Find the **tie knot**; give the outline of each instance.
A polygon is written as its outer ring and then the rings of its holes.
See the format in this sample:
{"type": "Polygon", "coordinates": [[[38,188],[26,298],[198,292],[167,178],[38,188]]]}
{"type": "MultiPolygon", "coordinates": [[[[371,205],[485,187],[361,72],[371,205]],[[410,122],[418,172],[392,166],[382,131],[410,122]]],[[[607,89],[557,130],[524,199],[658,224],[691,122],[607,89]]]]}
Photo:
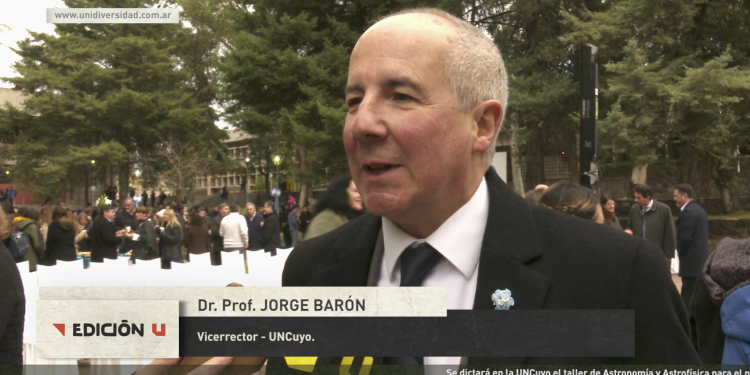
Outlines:
{"type": "Polygon", "coordinates": [[[426,242],[414,243],[403,252],[400,257],[401,263],[401,286],[421,286],[424,279],[431,270],[442,258],[441,254],[426,242]]]}

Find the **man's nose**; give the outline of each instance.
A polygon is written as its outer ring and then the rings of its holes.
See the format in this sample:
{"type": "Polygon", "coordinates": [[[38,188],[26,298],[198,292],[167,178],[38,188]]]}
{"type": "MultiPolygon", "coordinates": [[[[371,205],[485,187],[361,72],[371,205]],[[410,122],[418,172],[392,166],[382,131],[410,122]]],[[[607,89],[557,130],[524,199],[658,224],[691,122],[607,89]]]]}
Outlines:
{"type": "Polygon", "coordinates": [[[353,118],[349,129],[352,137],[359,142],[370,142],[379,141],[385,139],[388,133],[384,106],[379,100],[366,98],[359,104],[359,106],[356,113],[353,118]]]}

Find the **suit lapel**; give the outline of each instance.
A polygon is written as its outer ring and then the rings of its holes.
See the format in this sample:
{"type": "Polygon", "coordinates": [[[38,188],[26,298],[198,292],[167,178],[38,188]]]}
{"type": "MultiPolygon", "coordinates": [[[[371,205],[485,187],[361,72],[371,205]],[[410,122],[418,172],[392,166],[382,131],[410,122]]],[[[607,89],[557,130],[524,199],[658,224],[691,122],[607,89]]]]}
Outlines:
{"type": "Polygon", "coordinates": [[[332,248],[335,259],[335,263],[321,270],[317,276],[316,286],[366,286],[375,244],[381,228],[381,218],[371,214],[368,214],[349,223],[346,230],[332,248]]]}
{"type": "MultiPolygon", "coordinates": [[[[540,256],[542,252],[533,219],[527,203],[507,186],[491,168],[485,176],[489,188],[490,206],[487,224],[484,235],[479,265],[477,286],[473,310],[495,309],[490,296],[497,290],[509,289],[514,300],[513,310],[543,308],[550,281],[547,277],[531,269],[527,266],[540,256]]],[[[496,364],[522,364],[527,359],[519,357],[476,358],[469,357],[467,365],[476,365],[484,362],[496,364]]],[[[502,314],[503,310],[496,313],[502,314]]]]}
{"type": "MultiPolygon", "coordinates": [[[[478,274],[477,288],[475,294],[473,310],[494,309],[490,295],[497,289],[509,289],[515,302],[513,309],[542,309],[551,282],[547,277],[531,269],[527,266],[540,256],[542,252],[533,219],[527,203],[507,186],[491,168],[485,176],[489,188],[490,206],[487,224],[483,239],[478,274]]],[[[317,276],[316,286],[366,286],[376,242],[381,229],[381,218],[368,214],[348,224],[346,230],[332,248],[336,262],[321,270],[317,276]]],[[[497,358],[468,358],[467,365],[475,365],[486,362],[496,364],[522,364],[527,359],[520,357],[499,357],[497,358]]]]}

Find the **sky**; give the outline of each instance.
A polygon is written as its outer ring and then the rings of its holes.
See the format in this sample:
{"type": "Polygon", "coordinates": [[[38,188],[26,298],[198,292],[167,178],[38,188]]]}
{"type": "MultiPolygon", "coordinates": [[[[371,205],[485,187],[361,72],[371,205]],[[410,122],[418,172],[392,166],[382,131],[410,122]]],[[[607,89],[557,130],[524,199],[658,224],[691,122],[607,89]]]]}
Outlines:
{"type": "MultiPolygon", "coordinates": [[[[13,52],[9,47],[15,48],[18,42],[31,36],[26,29],[33,31],[38,32],[54,33],[54,25],[46,23],[46,8],[67,8],[62,0],[0,0],[0,24],[10,27],[11,30],[4,29],[0,31],[0,77],[18,76],[11,65],[19,59],[18,55],[13,52]]],[[[6,82],[0,81],[0,87],[10,88],[12,85],[6,82]]]]}

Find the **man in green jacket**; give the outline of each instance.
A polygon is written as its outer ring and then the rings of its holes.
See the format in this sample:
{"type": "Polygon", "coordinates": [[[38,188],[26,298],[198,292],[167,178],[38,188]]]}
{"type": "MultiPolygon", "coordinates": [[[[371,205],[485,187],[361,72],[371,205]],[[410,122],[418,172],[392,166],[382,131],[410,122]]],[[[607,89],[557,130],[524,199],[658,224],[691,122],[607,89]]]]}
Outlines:
{"type": "Polygon", "coordinates": [[[634,198],[636,203],[631,207],[628,224],[626,232],[633,235],[644,238],[654,243],[662,249],[667,261],[671,261],[674,257],[676,244],[675,239],[675,232],[673,216],[670,209],[667,205],[652,198],[652,191],[650,187],[646,185],[640,184],[635,187],[634,198]]]}

